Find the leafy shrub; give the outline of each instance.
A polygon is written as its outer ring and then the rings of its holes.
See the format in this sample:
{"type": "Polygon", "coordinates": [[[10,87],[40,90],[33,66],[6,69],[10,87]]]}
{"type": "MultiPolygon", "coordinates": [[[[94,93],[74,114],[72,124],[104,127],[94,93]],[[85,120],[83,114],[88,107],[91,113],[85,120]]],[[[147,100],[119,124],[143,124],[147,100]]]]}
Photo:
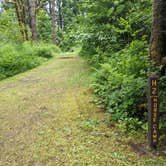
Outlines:
{"type": "Polygon", "coordinates": [[[51,44],[49,45],[38,45],[36,49],[35,55],[38,56],[46,58],[52,58],[56,52],[56,54],[61,52],[60,51],[60,49],[56,46],[51,44]]]}
{"type": "MultiPolygon", "coordinates": [[[[147,43],[145,41],[141,41],[135,40],[128,46],[124,49],[116,53],[109,58],[107,63],[102,63],[100,69],[96,69],[96,77],[94,85],[93,83],[94,91],[97,97],[97,103],[102,107],[107,109],[112,115],[112,120],[123,120],[127,118],[131,118],[133,117],[137,118],[141,120],[145,120],[145,111],[139,108],[139,106],[146,103],[146,96],[147,80],[149,72],[152,66],[148,57],[147,43]]],[[[127,122],[130,123],[131,120],[127,122]]]]}
{"type": "Polygon", "coordinates": [[[54,54],[60,53],[61,52],[59,48],[55,45],[51,44],[46,44],[42,42],[37,43],[33,44],[30,42],[24,42],[21,46],[20,44],[20,48],[19,48],[24,55],[26,54],[33,55],[46,58],[50,58],[54,56],[54,54]]]}
{"type": "Polygon", "coordinates": [[[61,52],[60,48],[57,46],[52,44],[48,44],[47,47],[53,52],[51,53],[56,53],[56,54],[61,52]]]}
{"type": "Polygon", "coordinates": [[[0,71],[1,75],[0,79],[6,78],[14,75],[27,70],[35,67],[39,65],[42,61],[42,59],[36,57],[31,55],[32,54],[25,54],[27,53],[26,51],[24,55],[23,52],[19,52],[15,47],[10,44],[6,44],[8,45],[4,45],[0,50],[0,71]]]}
{"type": "Polygon", "coordinates": [[[51,46],[43,44],[37,43],[39,44],[33,44],[29,42],[26,42],[21,45],[19,45],[11,43],[3,45],[0,49],[0,80],[6,78],[33,68],[39,65],[43,62],[48,58],[50,58],[54,56],[54,53],[56,53],[60,51],[56,46],[51,46]]]}
{"type": "Polygon", "coordinates": [[[35,51],[35,55],[38,56],[46,58],[51,58],[53,56],[52,51],[51,49],[46,46],[42,47],[44,46],[38,46],[35,51]]]}
{"type": "MultiPolygon", "coordinates": [[[[147,104],[147,79],[149,74],[155,70],[149,59],[148,52],[148,44],[150,36],[152,17],[152,1],[146,0],[138,1],[140,2],[125,0],[118,1],[112,0],[97,1],[93,4],[91,0],[85,2],[82,6],[86,13],[83,19],[83,26],[86,27],[84,32],[85,36],[82,43],[82,48],[80,55],[86,58],[95,68],[95,75],[93,87],[96,97],[95,101],[104,109],[110,112],[112,119],[118,121],[129,129],[135,129],[140,126],[142,127],[146,119],[147,104]]],[[[163,108],[163,100],[161,106],[163,108]]]]}

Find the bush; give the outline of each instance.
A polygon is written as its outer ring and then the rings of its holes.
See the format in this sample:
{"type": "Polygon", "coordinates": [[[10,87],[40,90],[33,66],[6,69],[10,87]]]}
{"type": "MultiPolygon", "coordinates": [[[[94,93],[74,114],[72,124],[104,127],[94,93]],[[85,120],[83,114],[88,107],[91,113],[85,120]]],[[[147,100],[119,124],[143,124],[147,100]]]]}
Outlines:
{"type": "Polygon", "coordinates": [[[40,43],[36,45],[35,46],[35,55],[41,57],[48,58],[52,58],[53,57],[55,53],[60,53],[60,49],[56,46],[52,44],[48,44],[40,43]]]}
{"type": "Polygon", "coordinates": [[[44,46],[39,46],[34,50],[36,51],[34,51],[36,56],[47,58],[49,58],[53,57],[52,50],[46,46],[42,47],[44,46]]]}
{"type": "Polygon", "coordinates": [[[85,16],[82,23],[86,25],[85,32],[86,36],[83,38],[81,55],[87,58],[90,63],[95,67],[95,75],[93,87],[96,97],[96,102],[104,109],[110,112],[112,119],[118,121],[129,129],[130,128],[135,129],[145,123],[147,107],[146,105],[147,101],[146,97],[147,95],[147,81],[149,73],[153,72],[154,68],[149,59],[148,44],[150,37],[152,17],[152,1],[147,0],[139,1],[140,2],[125,0],[118,1],[112,0],[105,0],[101,2],[97,0],[92,6],[91,1],[85,2],[86,10],[86,18],[85,16]]]}
{"type": "MultiPolygon", "coordinates": [[[[95,93],[97,97],[97,103],[102,107],[107,109],[112,115],[112,120],[122,120],[133,117],[137,118],[140,120],[145,120],[145,113],[146,115],[145,108],[140,110],[140,105],[145,105],[147,99],[146,98],[147,81],[149,70],[153,67],[148,57],[147,43],[145,41],[141,41],[135,40],[128,46],[124,49],[116,53],[109,58],[107,63],[102,63],[100,69],[96,69],[96,77],[95,82],[93,85],[95,93]]],[[[127,121],[130,123],[131,120],[127,121]]]]}
{"type": "Polygon", "coordinates": [[[27,42],[26,42],[21,45],[18,45],[11,43],[1,46],[0,51],[0,80],[12,76],[21,72],[23,72],[29,69],[31,69],[39,65],[43,62],[47,60],[47,58],[50,58],[54,56],[54,54],[59,52],[60,51],[58,47],[50,45],[46,45],[42,43],[34,44],[27,42]]]}
{"type": "Polygon", "coordinates": [[[29,55],[27,52],[27,50],[26,49],[24,53],[22,50],[17,50],[17,47],[12,46],[11,44],[6,44],[8,45],[4,45],[0,50],[0,70],[1,76],[0,74],[0,79],[3,79],[12,76],[21,72],[23,72],[27,70],[35,67],[42,63],[42,59],[35,57],[32,53],[31,55],[31,50],[29,55]]]}
{"type": "Polygon", "coordinates": [[[48,44],[47,47],[51,50],[53,54],[56,53],[60,53],[61,52],[60,48],[55,45],[51,44],[48,44]]]}

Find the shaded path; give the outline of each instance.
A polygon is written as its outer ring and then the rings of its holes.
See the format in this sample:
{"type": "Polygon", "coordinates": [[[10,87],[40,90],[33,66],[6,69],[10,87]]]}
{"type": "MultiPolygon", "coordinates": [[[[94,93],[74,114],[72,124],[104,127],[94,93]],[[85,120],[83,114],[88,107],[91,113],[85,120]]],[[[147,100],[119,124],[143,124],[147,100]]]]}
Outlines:
{"type": "Polygon", "coordinates": [[[106,125],[109,123],[109,119],[107,115],[98,110],[91,102],[91,96],[88,86],[91,80],[90,72],[83,60],[77,57],[72,58],[60,58],[49,61],[48,63],[33,70],[1,82],[0,85],[0,163],[1,166],[57,166],[66,166],[70,165],[79,166],[90,165],[94,166],[129,165],[146,164],[145,158],[140,159],[140,157],[130,151],[130,149],[127,144],[122,143],[122,136],[106,125]]]}

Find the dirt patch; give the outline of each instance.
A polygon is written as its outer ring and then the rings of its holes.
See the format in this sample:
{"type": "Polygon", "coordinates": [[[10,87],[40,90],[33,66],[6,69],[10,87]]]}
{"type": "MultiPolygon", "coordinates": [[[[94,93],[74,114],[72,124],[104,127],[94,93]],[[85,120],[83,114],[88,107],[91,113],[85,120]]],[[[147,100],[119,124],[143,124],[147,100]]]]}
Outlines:
{"type": "Polygon", "coordinates": [[[18,128],[14,128],[16,129],[12,130],[5,135],[3,140],[1,140],[0,144],[3,145],[3,144],[11,139],[13,139],[18,135],[24,130],[28,130],[30,133],[30,126],[35,123],[37,124],[39,122],[43,123],[42,122],[42,114],[48,112],[48,109],[45,107],[40,107],[39,111],[32,113],[28,115],[25,115],[27,116],[22,118],[25,119],[23,125],[18,128]]]}
{"type": "Polygon", "coordinates": [[[23,78],[19,80],[18,81],[24,84],[35,83],[39,82],[41,79],[37,77],[32,76],[28,76],[28,77],[23,78]]]}
{"type": "Polygon", "coordinates": [[[148,154],[148,152],[146,148],[146,145],[144,144],[136,144],[132,142],[129,142],[128,144],[132,149],[133,151],[139,155],[144,155],[148,154]]]}
{"type": "Polygon", "coordinates": [[[166,157],[166,153],[159,148],[155,150],[151,150],[149,149],[147,144],[140,143],[136,144],[132,142],[129,142],[128,144],[134,152],[141,156],[144,155],[155,156],[166,157]]]}
{"type": "Polygon", "coordinates": [[[61,57],[57,59],[75,59],[77,57],[74,57],[70,56],[72,57],[68,56],[69,57],[61,57]]]}
{"type": "Polygon", "coordinates": [[[8,84],[7,84],[3,86],[0,87],[0,91],[6,90],[9,89],[17,87],[16,86],[16,84],[12,84],[10,83],[8,84]]]}

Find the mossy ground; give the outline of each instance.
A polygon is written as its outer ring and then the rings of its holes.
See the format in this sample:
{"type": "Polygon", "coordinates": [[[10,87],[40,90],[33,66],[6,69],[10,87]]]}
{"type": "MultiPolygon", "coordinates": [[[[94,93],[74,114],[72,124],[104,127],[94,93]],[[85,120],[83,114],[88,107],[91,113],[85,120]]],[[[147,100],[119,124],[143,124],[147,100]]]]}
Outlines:
{"type": "Polygon", "coordinates": [[[129,138],[120,132],[114,127],[109,126],[110,115],[99,110],[95,106],[92,102],[91,90],[88,88],[91,81],[91,74],[89,68],[82,59],[76,56],[69,56],[69,58],[56,58],[48,62],[44,65],[30,71],[0,82],[0,165],[3,166],[82,166],[86,165],[91,166],[128,166],[132,165],[145,166],[151,166],[164,165],[165,158],[148,155],[140,156],[132,151],[128,144],[129,141],[139,142],[139,138],[135,140],[135,137],[129,138]]]}

